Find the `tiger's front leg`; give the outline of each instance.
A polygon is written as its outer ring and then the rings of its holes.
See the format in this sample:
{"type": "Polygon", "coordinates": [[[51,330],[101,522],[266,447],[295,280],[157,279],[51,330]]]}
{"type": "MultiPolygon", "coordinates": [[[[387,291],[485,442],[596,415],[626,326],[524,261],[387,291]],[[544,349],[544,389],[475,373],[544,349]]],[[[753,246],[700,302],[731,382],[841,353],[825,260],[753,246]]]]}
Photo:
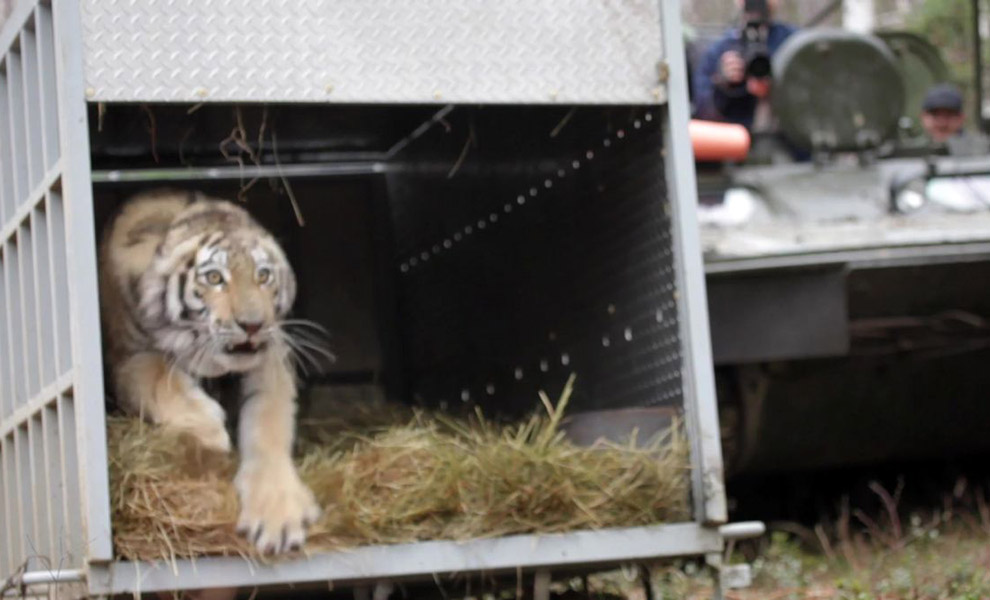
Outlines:
{"type": "Polygon", "coordinates": [[[295,427],[296,387],[284,348],[274,343],[267,351],[263,363],[255,370],[245,374],[243,382],[244,404],[240,417],[239,436],[241,464],[234,482],[242,502],[238,531],[246,533],[261,553],[279,553],[300,548],[304,542],[306,528],[319,517],[320,510],[312,493],[300,479],[292,460],[291,453],[295,427]]]}
{"type": "Polygon", "coordinates": [[[171,365],[164,355],[157,352],[149,351],[134,354],[121,361],[114,369],[114,381],[118,398],[125,409],[169,430],[190,435],[205,449],[223,453],[229,452],[231,444],[225,425],[225,413],[221,406],[202,389],[194,379],[180,368],[171,365]]]}

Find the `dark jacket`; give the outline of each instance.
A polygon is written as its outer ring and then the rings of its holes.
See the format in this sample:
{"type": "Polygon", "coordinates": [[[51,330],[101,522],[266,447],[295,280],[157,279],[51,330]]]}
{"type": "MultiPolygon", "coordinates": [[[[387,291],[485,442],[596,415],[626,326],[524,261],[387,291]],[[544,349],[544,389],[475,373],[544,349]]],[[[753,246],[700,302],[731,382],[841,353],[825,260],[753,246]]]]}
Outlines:
{"type": "MultiPolygon", "coordinates": [[[[713,81],[713,77],[720,73],[720,59],[722,54],[730,50],[742,51],[741,31],[738,27],[729,30],[706,51],[695,70],[693,79],[695,110],[695,116],[700,119],[733,122],[751,129],[757,98],[747,91],[745,83],[727,87],[716,85],[713,81]]],[[[767,45],[771,57],[786,39],[798,29],[794,26],[777,22],[773,22],[768,33],[767,45]]]]}

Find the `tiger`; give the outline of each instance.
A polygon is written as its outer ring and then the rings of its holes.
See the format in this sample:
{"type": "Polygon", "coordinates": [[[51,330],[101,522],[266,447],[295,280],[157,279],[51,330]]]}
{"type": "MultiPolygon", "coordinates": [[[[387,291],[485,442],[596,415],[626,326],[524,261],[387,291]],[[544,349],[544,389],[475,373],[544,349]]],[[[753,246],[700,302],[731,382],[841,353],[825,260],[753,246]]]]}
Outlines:
{"type": "Polygon", "coordinates": [[[102,333],[108,375],[115,400],[122,410],[173,431],[188,434],[204,449],[227,454],[232,450],[224,408],[201,386],[205,378],[239,374],[242,407],[238,421],[239,464],[233,481],[239,500],[238,534],[245,535],[263,555],[301,550],[309,528],[322,513],[310,489],[302,481],[291,458],[295,429],[297,385],[293,363],[293,341],[283,325],[296,297],[297,281],[285,253],[273,236],[243,208],[225,199],[168,188],[143,191],[126,200],[112,217],[99,242],[99,277],[102,333]]]}

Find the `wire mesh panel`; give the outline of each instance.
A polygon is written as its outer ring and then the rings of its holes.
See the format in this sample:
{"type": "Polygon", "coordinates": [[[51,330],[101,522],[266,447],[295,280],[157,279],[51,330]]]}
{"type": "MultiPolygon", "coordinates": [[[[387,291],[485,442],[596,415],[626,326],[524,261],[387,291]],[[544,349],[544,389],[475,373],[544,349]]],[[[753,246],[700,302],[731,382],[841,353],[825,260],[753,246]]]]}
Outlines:
{"type": "MultiPolygon", "coordinates": [[[[59,75],[64,71],[66,54],[59,56],[56,17],[51,4],[21,1],[0,36],[0,290],[0,532],[0,580],[20,570],[50,572],[83,567],[93,553],[85,528],[88,504],[84,488],[85,442],[91,439],[103,445],[103,428],[97,427],[80,436],[77,428],[82,419],[79,382],[93,379],[76,358],[80,350],[99,353],[99,340],[72,339],[74,331],[69,315],[86,313],[86,305],[72,298],[80,284],[96,273],[86,273],[86,254],[74,246],[83,241],[74,230],[88,221],[66,210],[66,197],[84,203],[71,184],[80,182],[67,165],[77,165],[78,159],[63,159],[66,142],[62,134],[73,130],[62,123],[70,116],[64,107],[84,104],[81,92],[74,102],[70,86],[59,91],[59,75]]],[[[94,397],[93,409],[102,410],[102,397],[94,397]]],[[[95,535],[99,554],[100,534],[95,535]]],[[[97,467],[94,481],[101,480],[97,467]]]]}

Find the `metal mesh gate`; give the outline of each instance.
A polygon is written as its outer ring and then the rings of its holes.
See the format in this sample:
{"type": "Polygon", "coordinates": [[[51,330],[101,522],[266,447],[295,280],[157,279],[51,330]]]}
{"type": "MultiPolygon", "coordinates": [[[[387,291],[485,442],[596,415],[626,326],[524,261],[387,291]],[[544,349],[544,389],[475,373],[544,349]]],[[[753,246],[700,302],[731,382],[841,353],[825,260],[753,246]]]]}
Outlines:
{"type": "MultiPolygon", "coordinates": [[[[99,359],[99,337],[83,340],[88,330],[72,326],[78,311],[90,309],[75,293],[88,289],[87,280],[96,274],[86,272],[93,249],[77,253],[77,244],[92,243],[86,233],[87,217],[67,209],[67,197],[85,207],[85,197],[73,194],[82,157],[67,157],[62,149],[84,121],[70,121],[74,111],[58,81],[71,82],[59,53],[73,39],[70,31],[61,36],[51,3],[20,2],[0,40],[0,186],[0,580],[20,570],[55,572],[82,568],[90,557],[106,552],[100,536],[88,537],[85,512],[89,502],[86,481],[105,488],[105,468],[92,469],[87,481],[87,440],[94,442],[99,452],[103,445],[102,407],[97,405],[99,420],[85,426],[86,404],[101,403],[102,394],[89,394],[102,379],[86,362],[99,359]],[[98,353],[80,362],[80,351],[98,353]]],[[[77,110],[83,108],[80,95],[77,110]]]]}

